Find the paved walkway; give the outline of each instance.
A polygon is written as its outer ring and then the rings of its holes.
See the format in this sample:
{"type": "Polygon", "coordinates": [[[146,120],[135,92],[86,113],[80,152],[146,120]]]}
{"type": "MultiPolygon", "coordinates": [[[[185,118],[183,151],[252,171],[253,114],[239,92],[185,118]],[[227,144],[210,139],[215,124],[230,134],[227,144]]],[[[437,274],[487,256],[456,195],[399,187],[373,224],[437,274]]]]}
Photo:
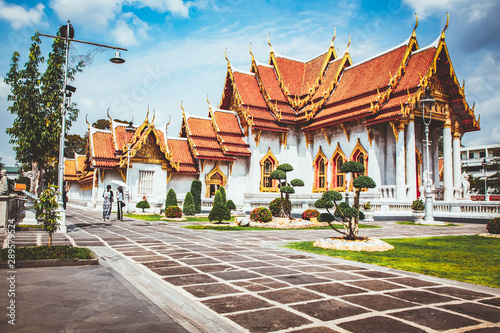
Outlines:
{"type": "MultiPolygon", "coordinates": [[[[83,280],[95,285],[88,293],[105,293],[116,285],[126,294],[132,294],[130,301],[139,301],[144,305],[132,306],[130,314],[123,308],[122,316],[97,318],[102,322],[101,330],[91,326],[79,327],[84,320],[75,310],[69,315],[59,314],[75,325],[70,327],[83,332],[103,331],[124,325],[120,332],[163,332],[178,332],[169,328],[173,320],[190,332],[405,332],[500,332],[500,289],[485,287],[290,250],[277,246],[286,242],[316,240],[333,234],[330,230],[220,232],[184,229],[179,227],[182,223],[151,223],[134,220],[102,222],[100,213],[69,207],[68,221],[75,225],[67,234],[55,234],[55,244],[71,244],[90,247],[100,256],[103,267],[93,268],[86,267],[83,280]],[[135,310],[141,307],[151,309],[150,317],[142,317],[135,310]],[[127,327],[127,320],[134,317],[146,324],[127,327]],[[103,274],[111,279],[100,288],[94,288],[103,274]]],[[[401,237],[459,234],[476,234],[484,232],[486,225],[470,224],[458,227],[404,226],[389,222],[377,222],[382,229],[361,229],[362,236],[401,237]]],[[[18,269],[19,281],[25,274],[33,280],[27,284],[28,290],[37,290],[35,278],[55,269],[18,269]]],[[[41,234],[16,233],[16,244],[46,243],[46,236],[41,234]]],[[[83,283],[76,271],[82,268],[63,268],[68,274],[66,284],[73,279],[75,288],[83,283]]],[[[48,284],[54,283],[49,292],[54,292],[67,274],[61,270],[58,278],[50,278],[48,284]]],[[[44,292],[39,292],[26,297],[36,304],[44,292]]],[[[54,324],[48,332],[65,331],[65,327],[54,324]]],[[[18,324],[25,325],[21,313],[18,324]]],[[[53,312],[63,311],[57,306],[53,312]]],[[[19,332],[32,332],[28,329],[19,332]]]]}

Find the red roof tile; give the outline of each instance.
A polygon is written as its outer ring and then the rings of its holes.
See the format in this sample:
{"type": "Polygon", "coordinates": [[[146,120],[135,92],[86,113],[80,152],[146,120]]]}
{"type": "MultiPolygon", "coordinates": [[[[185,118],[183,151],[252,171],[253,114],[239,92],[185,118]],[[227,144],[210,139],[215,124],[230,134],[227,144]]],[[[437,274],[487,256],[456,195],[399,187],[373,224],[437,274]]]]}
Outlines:
{"type": "Polygon", "coordinates": [[[196,166],[197,165],[196,161],[191,154],[189,144],[187,140],[182,138],[167,138],[169,152],[172,154],[172,158],[175,163],[179,163],[179,173],[198,173],[196,166]]]}
{"type": "Polygon", "coordinates": [[[233,75],[238,92],[242,99],[243,104],[257,107],[266,108],[267,105],[262,95],[256,79],[254,74],[246,73],[235,71],[234,70],[233,75]]]}
{"type": "Polygon", "coordinates": [[[263,65],[259,65],[258,68],[259,73],[266,90],[272,100],[281,102],[288,103],[279,85],[276,74],[273,67],[263,65]]]}
{"type": "Polygon", "coordinates": [[[421,51],[417,51],[412,53],[409,60],[404,73],[395,90],[397,92],[404,90],[413,88],[418,86],[420,82],[420,77],[426,75],[434,57],[436,50],[434,46],[429,48],[421,51]]]}

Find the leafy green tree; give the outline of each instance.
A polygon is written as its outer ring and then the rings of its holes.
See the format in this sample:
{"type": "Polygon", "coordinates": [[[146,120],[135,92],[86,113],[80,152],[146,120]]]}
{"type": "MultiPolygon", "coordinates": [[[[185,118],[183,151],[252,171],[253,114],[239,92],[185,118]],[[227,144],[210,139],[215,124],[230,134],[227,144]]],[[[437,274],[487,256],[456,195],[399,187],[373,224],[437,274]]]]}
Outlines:
{"type": "Polygon", "coordinates": [[[38,217],[44,220],[43,230],[48,233],[49,237],[49,241],[48,246],[50,247],[52,244],[52,235],[59,229],[60,225],[59,220],[60,218],[58,210],[57,194],[58,196],[57,186],[50,186],[41,193],[39,197],[35,202],[35,206],[38,213],[38,217]]]}
{"type": "Polygon", "coordinates": [[[183,204],[183,208],[182,210],[184,215],[191,216],[195,215],[196,213],[196,211],[192,194],[190,193],[192,192],[187,192],[183,204]]]}
{"type": "Polygon", "coordinates": [[[111,127],[110,121],[107,119],[99,119],[93,123],[92,126],[93,127],[99,129],[105,130],[109,130],[111,129],[110,125],[111,127]]]}
{"type": "Polygon", "coordinates": [[[275,179],[279,181],[279,185],[281,200],[281,209],[279,215],[281,217],[291,217],[291,206],[284,204],[289,201],[290,194],[295,193],[294,187],[304,186],[304,182],[299,179],[294,179],[288,184],[287,177],[287,173],[293,171],[293,167],[287,163],[285,163],[278,166],[277,169],[270,174],[270,179],[275,179]],[[285,194],[285,197],[282,195],[285,194]]]}
{"type": "Polygon", "coordinates": [[[173,188],[169,189],[165,203],[165,209],[166,209],[172,206],[178,206],[176,194],[173,188]]]}
{"type": "Polygon", "coordinates": [[[65,157],[68,158],[74,158],[74,154],[82,155],[86,153],[87,149],[88,140],[88,136],[87,135],[83,137],[79,135],[75,134],[70,134],[65,137],[65,157]]]}
{"type": "Polygon", "coordinates": [[[219,191],[221,192],[222,200],[225,205],[227,201],[226,196],[226,192],[224,187],[222,186],[220,186],[218,190],[219,191]]]}
{"type": "Polygon", "coordinates": [[[202,186],[202,182],[198,180],[193,180],[192,182],[190,191],[193,196],[196,212],[197,213],[201,213],[201,198],[202,186]]]}
{"type": "MultiPolygon", "coordinates": [[[[53,169],[58,160],[59,139],[61,128],[63,93],[62,89],[64,78],[65,41],[55,38],[52,47],[52,51],[49,55],[46,70],[41,74],[39,67],[45,60],[41,53],[40,47],[41,41],[37,32],[32,38],[32,44],[30,48],[28,60],[21,70],[20,65],[20,53],[15,51],[12,56],[10,69],[3,81],[10,86],[11,94],[7,97],[12,104],[7,110],[16,116],[11,128],[7,128],[6,133],[11,137],[9,141],[14,146],[17,162],[30,167],[32,173],[30,191],[39,195],[44,187],[45,175],[47,168],[53,169]]],[[[77,118],[79,111],[74,103],[66,107],[67,131],[77,118]]],[[[84,63],[80,63],[76,66],[68,69],[68,78],[72,80],[76,72],[80,71],[84,63]]]]}
{"type": "Polygon", "coordinates": [[[315,208],[324,208],[332,216],[339,218],[344,225],[345,231],[337,230],[331,223],[328,218],[324,220],[328,222],[332,229],[346,236],[346,239],[350,240],[354,240],[357,238],[359,230],[360,206],[359,202],[361,190],[365,188],[375,188],[376,186],[375,182],[368,176],[360,175],[354,178],[356,174],[361,174],[365,172],[365,168],[361,163],[354,161],[350,161],[343,164],[341,168],[342,173],[351,173],[353,181],[354,193],[354,202],[352,207],[346,202],[337,203],[342,200],[342,195],[336,191],[328,191],[324,192],[321,198],[315,202],[315,208]],[[334,207],[334,213],[329,212],[334,207]]]}
{"type": "Polygon", "coordinates": [[[221,186],[216,192],[214,199],[214,203],[212,208],[209,214],[209,220],[210,222],[214,221],[218,221],[215,223],[222,223],[223,220],[230,220],[230,213],[223,200],[222,194],[220,190],[221,186]]]}

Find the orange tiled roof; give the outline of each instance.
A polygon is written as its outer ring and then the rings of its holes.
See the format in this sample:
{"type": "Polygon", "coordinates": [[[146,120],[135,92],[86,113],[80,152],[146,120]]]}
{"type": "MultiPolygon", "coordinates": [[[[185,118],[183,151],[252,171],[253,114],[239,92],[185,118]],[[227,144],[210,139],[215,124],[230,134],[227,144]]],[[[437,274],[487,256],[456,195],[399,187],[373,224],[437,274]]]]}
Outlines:
{"type": "Polygon", "coordinates": [[[189,146],[188,140],[185,138],[167,138],[168,148],[172,155],[173,161],[179,164],[179,173],[198,173],[197,164],[191,153],[189,146]]]}
{"type": "Polygon", "coordinates": [[[77,180],[76,167],[76,160],[74,159],[65,159],[64,164],[64,180],[67,181],[75,181],[77,180]]]}
{"type": "Polygon", "coordinates": [[[237,115],[235,112],[218,109],[214,110],[210,107],[210,115],[214,122],[214,126],[217,130],[217,139],[226,155],[237,155],[250,156],[251,154],[248,144],[243,140],[244,134],[237,115]]]}

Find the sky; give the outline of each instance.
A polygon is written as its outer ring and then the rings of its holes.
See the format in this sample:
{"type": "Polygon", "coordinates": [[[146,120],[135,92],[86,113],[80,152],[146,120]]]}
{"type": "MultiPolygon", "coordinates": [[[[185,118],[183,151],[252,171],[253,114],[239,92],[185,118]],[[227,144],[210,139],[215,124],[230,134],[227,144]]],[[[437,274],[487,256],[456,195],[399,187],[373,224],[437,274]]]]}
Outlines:
{"type": "MultiPolygon", "coordinates": [[[[268,37],[276,53],[304,61],[311,59],[327,51],[336,29],[335,45],[340,57],[344,52],[351,34],[350,54],[355,63],[391,48],[407,39],[414,29],[416,12],[420,21],[416,33],[420,48],[430,44],[440,35],[446,23],[446,12],[450,13],[449,28],[445,31],[447,44],[459,83],[465,81],[465,94],[470,105],[475,104],[476,115],[480,115],[481,131],[464,134],[462,144],[470,146],[500,142],[500,35],[500,0],[389,0],[377,1],[365,0],[319,1],[253,0],[73,0],[13,1],[0,0],[0,155],[2,163],[12,167],[15,163],[15,156],[4,129],[11,127],[14,117],[7,109],[10,88],[2,81],[10,67],[12,53],[17,50],[21,55],[21,64],[26,63],[32,36],[36,32],[55,35],[58,28],[69,20],[74,27],[76,39],[125,48],[121,56],[127,61],[119,66],[108,61],[115,54],[113,49],[97,50],[90,45],[71,43],[70,59],[91,53],[92,59],[71,84],[77,88],[72,99],[80,109],[79,118],[69,133],[83,135],[87,129],[86,116],[90,124],[106,116],[107,108],[112,119],[131,120],[137,125],[143,122],[150,108],[149,121],[155,113],[155,126],[162,127],[171,119],[167,136],[178,137],[182,119],[182,107],[192,115],[208,116],[208,101],[216,107],[220,102],[227,72],[226,54],[232,66],[249,72],[251,63],[250,47],[256,59],[264,64],[269,61],[268,37]]],[[[42,37],[42,54],[47,58],[53,42],[50,38],[42,37]]]]}

